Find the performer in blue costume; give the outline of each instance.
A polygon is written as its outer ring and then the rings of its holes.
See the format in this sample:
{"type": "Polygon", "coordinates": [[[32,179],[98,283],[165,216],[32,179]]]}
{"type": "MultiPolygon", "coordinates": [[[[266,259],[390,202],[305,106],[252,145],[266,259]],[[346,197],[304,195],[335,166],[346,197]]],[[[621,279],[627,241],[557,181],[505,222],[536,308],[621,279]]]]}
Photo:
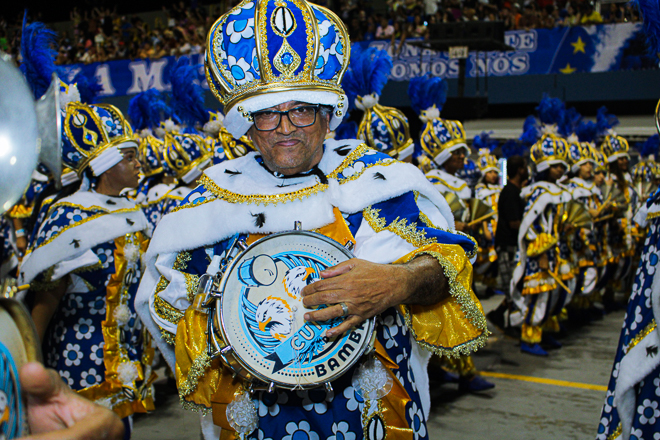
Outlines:
{"type": "Polygon", "coordinates": [[[656,192],[642,207],[635,217],[637,223],[648,228],[640,263],[637,269],[612,372],[597,434],[597,440],[624,439],[654,439],[657,435],[657,420],[660,416],[660,355],[658,351],[660,340],[656,323],[660,316],[660,280],[658,280],[658,247],[660,243],[660,192],[656,192]]]}
{"type": "Polygon", "coordinates": [[[258,152],[208,168],[179,208],[164,216],[154,232],[147,256],[147,266],[135,305],[177,376],[179,394],[187,408],[211,414],[214,424],[223,429],[215,438],[329,438],[429,438],[426,425],[430,404],[426,367],[431,351],[453,357],[470,353],[485,343],[488,333],[481,308],[471,289],[472,267],[476,246],[472,239],[455,231],[452,215],[444,199],[416,168],[373,150],[356,140],[323,140],[340,123],[348,104],[339,84],[349,61],[349,39],[342,21],[325,8],[302,1],[265,0],[260,2],[243,2],[213,24],[208,41],[206,68],[211,89],[225,106],[225,126],[237,140],[247,132],[258,152]],[[325,333],[330,340],[376,315],[376,356],[394,385],[387,395],[361,397],[351,383],[356,366],[331,383],[332,389],[258,391],[247,398],[247,384],[207,353],[207,315],[195,305],[200,276],[222,270],[209,263],[227,258],[231,243],[237,239],[250,243],[267,234],[293,229],[294,221],[300,221],[304,230],[315,230],[343,244],[354,243],[355,258],[321,273],[324,278],[302,288],[307,320],[322,321],[346,316],[345,322],[325,333]],[[256,428],[240,424],[235,419],[252,415],[258,422],[256,428]]]}
{"type": "Polygon", "coordinates": [[[153,409],[150,386],[155,377],[151,371],[153,347],[134,310],[133,300],[141,274],[141,255],[148,244],[142,232],[147,226],[146,218],[134,202],[120,196],[123,189],[137,186],[139,167],[136,157],[137,144],[130,126],[116,107],[104,104],[92,105],[72,102],[67,105],[63,120],[63,162],[84,179],[78,192],[53,202],[36,236],[34,247],[26,256],[20,267],[20,282],[30,283],[35,295],[32,315],[43,344],[46,365],[57,370],[64,380],[84,397],[108,407],[125,420],[134,413],[153,409]]]}

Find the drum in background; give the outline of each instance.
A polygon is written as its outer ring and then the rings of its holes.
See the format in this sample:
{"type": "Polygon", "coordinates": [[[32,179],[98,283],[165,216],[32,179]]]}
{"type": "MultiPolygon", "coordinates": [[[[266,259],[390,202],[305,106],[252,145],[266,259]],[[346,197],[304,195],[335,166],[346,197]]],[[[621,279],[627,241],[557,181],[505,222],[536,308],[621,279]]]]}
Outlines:
{"type": "Polygon", "coordinates": [[[34,325],[25,307],[19,302],[11,298],[5,298],[12,290],[3,285],[0,291],[0,340],[0,438],[8,440],[24,436],[28,434],[26,414],[19,381],[18,372],[25,363],[33,361],[41,361],[41,355],[34,325]]]}
{"type": "Polygon", "coordinates": [[[305,231],[290,231],[267,236],[255,242],[234,258],[225,271],[216,294],[215,308],[209,316],[209,336],[210,352],[215,353],[240,376],[256,385],[267,385],[269,390],[277,387],[289,389],[325,386],[351,368],[373,344],[375,317],[337,338],[329,339],[324,336],[327,330],[340,324],[346,317],[337,318],[323,322],[306,322],[303,315],[310,310],[303,307],[301,291],[308,284],[320,279],[320,272],[353,257],[352,253],[339,243],[318,233],[305,231]]]}

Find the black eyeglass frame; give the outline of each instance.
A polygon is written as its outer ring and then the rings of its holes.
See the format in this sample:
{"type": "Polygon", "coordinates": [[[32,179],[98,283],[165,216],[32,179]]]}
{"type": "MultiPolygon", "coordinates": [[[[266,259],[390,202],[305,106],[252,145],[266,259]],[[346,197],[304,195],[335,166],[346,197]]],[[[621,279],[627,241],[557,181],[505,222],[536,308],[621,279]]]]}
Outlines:
{"type": "Polygon", "coordinates": [[[311,126],[315,124],[317,119],[317,115],[320,110],[321,106],[320,104],[313,105],[300,105],[292,108],[286,111],[267,110],[252,112],[250,114],[256,130],[266,132],[276,130],[279,126],[281,124],[282,116],[286,115],[292,125],[298,128],[303,128],[311,126]],[[308,124],[304,125],[298,125],[290,118],[289,112],[296,110],[302,108],[314,108],[314,118],[312,122],[308,124]],[[257,125],[256,116],[264,113],[273,113],[279,115],[279,119],[277,123],[274,128],[270,129],[260,129],[257,125]]]}

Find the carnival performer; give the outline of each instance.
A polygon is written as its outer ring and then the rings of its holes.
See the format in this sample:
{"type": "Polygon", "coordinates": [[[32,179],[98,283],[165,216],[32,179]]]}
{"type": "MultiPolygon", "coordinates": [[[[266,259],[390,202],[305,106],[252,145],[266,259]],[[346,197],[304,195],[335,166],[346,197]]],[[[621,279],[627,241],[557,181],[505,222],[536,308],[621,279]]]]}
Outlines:
{"type": "Polygon", "coordinates": [[[660,378],[660,358],[657,354],[657,349],[660,344],[656,324],[660,318],[660,285],[657,250],[660,241],[660,193],[656,192],[642,207],[635,217],[635,221],[648,229],[639,265],[637,269],[618,346],[596,437],[599,440],[615,439],[652,438],[657,434],[657,426],[652,421],[660,401],[657,391],[657,385],[660,378]]]}
{"type": "Polygon", "coordinates": [[[477,259],[475,273],[481,277],[481,282],[487,286],[488,292],[492,295],[497,284],[498,268],[498,255],[495,248],[495,239],[498,218],[497,213],[499,196],[502,190],[499,173],[498,160],[492,153],[498,145],[498,141],[491,141],[488,133],[484,132],[474,138],[473,146],[477,147],[479,155],[477,162],[477,166],[482,175],[475,189],[475,198],[482,201],[496,213],[483,221],[477,227],[477,234],[479,245],[479,253],[477,259]]]}
{"type": "MultiPolygon", "coordinates": [[[[511,282],[511,296],[517,310],[510,314],[510,321],[513,326],[521,326],[521,351],[532,355],[547,356],[547,351],[540,346],[543,339],[543,327],[554,314],[558,304],[563,304],[563,298],[567,295],[559,274],[559,238],[562,226],[560,222],[560,205],[570,200],[570,195],[556,183],[568,169],[567,158],[567,142],[549,130],[531,148],[530,156],[536,167],[533,183],[523,189],[520,194],[526,201],[522,222],[519,229],[517,262],[511,282]]],[[[539,131],[534,127],[535,121],[528,118],[523,137],[530,139],[529,131],[539,131]]],[[[561,345],[546,335],[545,341],[556,347],[561,345]]]]}
{"type": "Polygon", "coordinates": [[[592,296],[598,280],[598,272],[596,259],[597,253],[597,241],[593,228],[593,224],[602,213],[602,195],[594,180],[594,171],[595,161],[590,143],[580,141],[580,133],[587,131],[593,131],[594,124],[582,120],[575,130],[568,138],[571,167],[568,180],[565,185],[570,193],[573,200],[582,204],[574,207],[582,206],[586,209],[591,220],[583,226],[576,229],[569,244],[573,257],[573,263],[578,270],[573,299],[571,304],[581,316],[577,317],[580,321],[584,319],[589,320],[589,316],[584,315],[593,312],[592,296]]]}
{"type": "Polygon", "coordinates": [[[402,111],[393,107],[384,106],[379,103],[380,95],[389,78],[392,67],[392,60],[387,51],[371,47],[363,50],[359,44],[354,44],[351,49],[350,63],[342,82],[342,86],[346,93],[349,105],[349,111],[358,110],[364,112],[357,131],[357,139],[363,140],[369,147],[377,151],[385,153],[396,159],[403,161],[411,157],[414,149],[413,141],[410,135],[408,120],[402,111]]]}
{"type": "Polygon", "coordinates": [[[608,220],[608,242],[613,256],[608,262],[605,275],[605,292],[603,299],[606,310],[620,307],[619,303],[615,301],[613,284],[617,284],[620,290],[626,291],[625,287],[629,285],[628,277],[635,249],[634,235],[636,230],[633,224],[634,209],[638,203],[639,197],[633,186],[632,178],[629,172],[629,145],[626,139],[617,135],[613,129],[618,123],[616,116],[609,114],[604,106],[598,110],[597,119],[599,133],[602,137],[600,149],[608,163],[609,173],[606,180],[603,195],[606,202],[610,202],[613,210],[613,217],[608,220]]]}
{"type": "Polygon", "coordinates": [[[124,189],[137,187],[140,166],[136,157],[137,144],[130,126],[117,108],[106,104],[91,105],[69,102],[63,115],[63,162],[82,176],[82,183],[78,191],[53,203],[37,234],[34,247],[26,256],[20,267],[20,283],[30,283],[35,296],[32,316],[43,345],[46,365],[57,370],[67,383],[85,397],[112,409],[123,419],[129,432],[131,414],[153,409],[150,386],[155,377],[151,370],[153,351],[150,337],[145,333],[134,309],[134,298],[141,274],[141,256],[148,244],[142,232],[147,226],[146,218],[137,205],[120,194],[124,189]]]}
{"type": "MultiPolygon", "coordinates": [[[[240,3],[211,27],[206,64],[211,89],[224,105],[225,125],[237,139],[247,132],[258,152],[211,167],[200,179],[200,186],[191,192],[178,209],[164,216],[154,233],[148,253],[149,258],[136,305],[177,375],[178,392],[188,408],[212,412],[214,423],[225,430],[253,438],[311,437],[428,438],[426,423],[430,404],[426,366],[431,351],[456,356],[469,353],[485,342],[487,333],[484,316],[471,288],[471,259],[476,251],[474,241],[454,231],[452,215],[445,201],[417,169],[369,148],[357,140],[324,140],[329,131],[337,127],[348,106],[340,82],[348,63],[349,39],[342,21],[325,8],[310,3],[269,0],[240,3]],[[291,391],[276,388],[245,395],[249,386],[217,359],[207,357],[207,325],[211,317],[195,306],[198,278],[206,273],[218,274],[217,266],[236,240],[251,242],[266,234],[290,230],[298,220],[304,229],[315,230],[344,244],[353,242],[356,258],[324,271],[321,278],[301,289],[306,320],[322,323],[345,316],[347,320],[324,333],[331,340],[376,315],[376,357],[393,386],[387,395],[357,395],[351,380],[357,368],[351,368],[325,388],[291,391]]],[[[286,340],[287,330],[261,315],[261,327],[286,340]]]]}
{"type": "MultiPolygon", "coordinates": [[[[446,100],[447,84],[442,78],[426,76],[412,79],[409,86],[409,94],[413,109],[420,115],[420,119],[424,125],[420,137],[421,149],[427,157],[421,162],[430,164],[431,170],[426,173],[426,177],[443,196],[453,195],[456,207],[449,205],[457,216],[455,224],[457,230],[464,232],[472,230],[468,225],[469,211],[466,202],[472,192],[466,182],[455,175],[464,168],[465,160],[469,150],[462,125],[459,121],[440,119],[440,112],[446,100]]],[[[473,360],[470,356],[462,356],[456,359],[447,356],[440,359],[441,369],[448,370],[444,375],[444,381],[458,382],[460,391],[482,391],[490,389],[495,386],[478,375],[473,360]]]]}
{"type": "Polygon", "coordinates": [[[409,94],[411,101],[411,105],[424,125],[420,137],[421,150],[428,156],[420,168],[429,168],[425,175],[434,185],[441,194],[452,193],[456,195],[461,209],[456,224],[456,229],[464,232],[468,230],[467,222],[469,213],[463,200],[469,199],[473,193],[465,181],[455,175],[464,168],[466,156],[470,154],[463,127],[460,121],[444,119],[440,118],[440,113],[446,101],[447,95],[447,83],[439,77],[432,77],[428,74],[422,77],[417,77],[412,79],[409,86],[409,94]]]}

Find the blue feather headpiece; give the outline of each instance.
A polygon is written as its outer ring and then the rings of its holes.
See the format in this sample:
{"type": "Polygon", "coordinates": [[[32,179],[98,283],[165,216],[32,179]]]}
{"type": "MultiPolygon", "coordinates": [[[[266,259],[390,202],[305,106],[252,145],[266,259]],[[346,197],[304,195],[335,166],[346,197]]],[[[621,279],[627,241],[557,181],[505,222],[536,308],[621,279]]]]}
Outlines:
{"type": "Polygon", "coordinates": [[[519,140],[526,146],[528,147],[534,144],[541,136],[541,130],[537,120],[534,116],[530,115],[526,119],[523,126],[523,132],[519,140]]]}
{"type": "Polygon", "coordinates": [[[606,135],[608,131],[619,123],[618,119],[615,115],[607,113],[607,109],[604,105],[598,109],[597,114],[597,122],[598,134],[602,136],[606,135]]]}
{"type": "Polygon", "coordinates": [[[597,124],[592,121],[581,121],[575,130],[575,134],[577,135],[580,142],[595,143],[596,138],[598,134],[598,128],[597,124]]]}
{"type": "Polygon", "coordinates": [[[411,102],[411,106],[416,113],[421,114],[422,111],[426,110],[434,105],[441,111],[446,102],[447,96],[447,83],[441,77],[432,77],[428,72],[425,76],[415,77],[410,81],[408,91],[411,102]]]}
{"type": "Polygon", "coordinates": [[[370,47],[366,49],[362,49],[359,44],[354,44],[351,49],[350,63],[342,82],[342,87],[347,95],[350,109],[354,108],[356,98],[373,94],[379,96],[388,80],[392,66],[392,59],[386,50],[381,50],[374,47],[370,47]]]}
{"type": "Polygon", "coordinates": [[[472,146],[477,150],[486,149],[491,153],[498,147],[499,143],[496,139],[490,138],[492,131],[488,132],[484,131],[478,135],[474,137],[472,146]]]}
{"type": "Polygon", "coordinates": [[[536,109],[539,119],[542,124],[548,125],[555,124],[559,126],[564,118],[565,106],[561,100],[557,98],[551,98],[546,94],[544,94],[542,99],[536,109]]]}
{"type": "Polygon", "coordinates": [[[516,140],[509,140],[503,144],[500,149],[503,158],[508,159],[513,156],[524,156],[524,151],[525,149],[523,144],[516,140]]]}
{"type": "Polygon", "coordinates": [[[572,134],[576,133],[577,128],[581,122],[582,116],[575,108],[571,107],[563,112],[563,116],[562,120],[558,123],[558,132],[561,136],[568,137],[572,134]]]}
{"type": "Polygon", "coordinates": [[[166,102],[163,94],[155,88],[151,88],[134,96],[130,101],[127,114],[135,131],[147,128],[154,129],[160,125],[160,123],[173,117],[173,112],[166,102]]]}
{"type": "Polygon", "coordinates": [[[658,158],[658,154],[660,151],[660,135],[656,134],[651,136],[644,142],[636,143],[635,148],[639,151],[640,157],[647,158],[652,155],[656,158],[658,158]]]}
{"type": "Polygon", "coordinates": [[[57,34],[53,31],[47,28],[43,23],[37,22],[27,25],[27,13],[24,18],[21,41],[21,49],[22,63],[20,68],[26,78],[35,98],[38,99],[46,92],[52,81],[52,74],[57,72],[55,61],[57,53],[55,49],[57,42],[57,34]]]}
{"type": "Polygon", "coordinates": [[[181,56],[170,70],[170,80],[172,87],[172,96],[171,105],[174,112],[184,124],[194,128],[196,125],[203,126],[208,120],[208,113],[204,105],[204,91],[196,80],[198,76],[197,72],[201,69],[201,65],[191,65],[189,60],[181,56]]]}

